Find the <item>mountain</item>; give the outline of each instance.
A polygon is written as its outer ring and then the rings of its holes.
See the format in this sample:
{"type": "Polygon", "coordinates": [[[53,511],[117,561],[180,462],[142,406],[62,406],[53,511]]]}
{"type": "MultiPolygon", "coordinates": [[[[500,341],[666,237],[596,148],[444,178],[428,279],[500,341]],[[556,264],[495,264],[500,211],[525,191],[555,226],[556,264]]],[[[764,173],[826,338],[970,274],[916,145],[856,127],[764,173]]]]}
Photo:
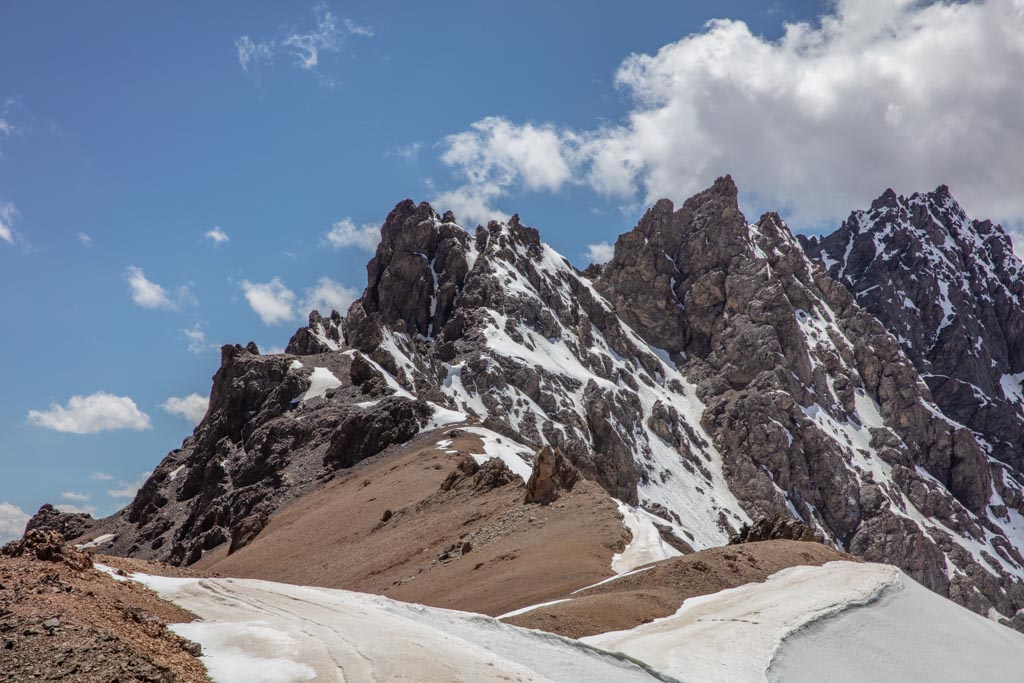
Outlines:
{"type": "MultiPolygon", "coordinates": [[[[499,458],[526,484],[538,450],[549,447],[621,504],[625,520],[643,519],[654,536],[685,552],[723,545],[746,524],[778,516],[798,519],[829,545],[871,561],[893,563],[921,584],[974,610],[1022,626],[1018,612],[1024,605],[1024,520],[1017,462],[999,459],[992,440],[938,400],[944,396],[889,320],[873,311],[840,273],[816,260],[817,243],[805,247],[774,212],[750,224],[739,210],[735,183],[726,176],[677,207],[662,199],[616,242],[612,261],[580,273],[516,216],[469,232],[425,203],[400,202],[385,220],[377,253],[367,266],[367,288],[344,316],[313,314],[281,355],[261,356],[255,346],[224,346],[207,416],[180,448],[167,456],[126,509],[88,529],[106,536],[106,552],[192,565],[209,553],[234,554],[255,541],[279,511],[367,462],[401,452],[412,439],[441,440],[454,425],[480,436],[480,459],[499,458]]],[[[991,358],[1005,358],[1005,374],[1013,375],[1020,327],[1008,327],[1015,340],[992,343],[991,358]]],[[[964,237],[986,245],[988,224],[960,223],[964,237]]]]}

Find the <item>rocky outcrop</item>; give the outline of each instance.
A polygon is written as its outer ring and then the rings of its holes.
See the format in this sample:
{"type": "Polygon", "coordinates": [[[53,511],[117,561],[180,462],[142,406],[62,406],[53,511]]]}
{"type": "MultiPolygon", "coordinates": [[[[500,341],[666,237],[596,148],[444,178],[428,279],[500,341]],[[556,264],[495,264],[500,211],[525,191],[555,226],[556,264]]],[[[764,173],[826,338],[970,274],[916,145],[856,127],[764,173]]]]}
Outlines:
{"type": "Polygon", "coordinates": [[[299,328],[289,341],[284,353],[303,356],[320,354],[341,349],[344,344],[344,327],[342,317],[336,310],[332,310],[329,317],[325,319],[318,311],[314,310],[309,313],[308,323],[306,327],[299,328]]]}
{"type": "Polygon", "coordinates": [[[10,542],[0,549],[0,554],[9,557],[28,557],[47,562],[61,563],[77,571],[83,571],[92,568],[93,563],[90,555],[67,544],[64,538],[59,532],[52,530],[31,529],[26,532],[22,539],[10,542]]]}
{"type": "Polygon", "coordinates": [[[580,473],[559,450],[544,446],[536,455],[532,472],[526,486],[525,502],[547,505],[555,501],[563,491],[570,492],[580,479],[580,473]]]}
{"type": "Polygon", "coordinates": [[[823,238],[807,239],[807,252],[825,264],[831,276],[846,286],[858,302],[892,332],[931,390],[933,398],[945,414],[984,438],[983,448],[1018,472],[1024,470],[1024,393],[1020,389],[1024,366],[1024,268],[1002,226],[969,218],[944,185],[931,192],[899,197],[890,189],[873,202],[869,210],[853,212],[838,230],[823,238]]]}
{"type": "Polygon", "coordinates": [[[60,511],[50,504],[44,504],[29,521],[26,526],[25,534],[33,530],[46,531],[54,531],[60,534],[63,539],[70,540],[78,538],[94,524],[95,520],[88,513],[71,513],[60,511]]]}
{"type": "Polygon", "coordinates": [[[776,515],[772,517],[758,519],[755,523],[742,526],[736,535],[730,539],[730,544],[739,544],[773,540],[820,541],[814,530],[806,524],[787,516],[776,515]]]}

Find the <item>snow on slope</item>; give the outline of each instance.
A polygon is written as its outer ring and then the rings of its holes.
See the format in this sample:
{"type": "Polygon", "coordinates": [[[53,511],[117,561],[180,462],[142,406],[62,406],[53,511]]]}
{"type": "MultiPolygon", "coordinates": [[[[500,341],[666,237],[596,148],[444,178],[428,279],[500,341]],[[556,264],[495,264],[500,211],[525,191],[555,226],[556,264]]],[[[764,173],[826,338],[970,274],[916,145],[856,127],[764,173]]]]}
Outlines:
{"type": "Polygon", "coordinates": [[[288,683],[311,680],[378,681],[614,681],[618,682],[670,680],[622,657],[558,636],[506,625],[490,617],[399,602],[382,597],[346,591],[240,579],[179,579],[136,574],[132,577],[157,592],[160,596],[198,615],[203,621],[172,626],[176,632],[203,645],[203,661],[215,683],[288,683]]]}
{"type": "Polygon", "coordinates": [[[641,509],[632,507],[616,500],[619,506],[619,511],[623,516],[624,524],[633,537],[623,552],[613,555],[612,568],[616,574],[624,574],[644,565],[681,555],[679,551],[664,542],[653,520],[664,523],[662,520],[641,509]]]}
{"type": "Polygon", "coordinates": [[[934,594],[902,574],[898,585],[867,609],[848,610],[835,617],[818,622],[785,640],[768,673],[768,681],[791,683],[858,683],[862,681],[890,680],[947,683],[974,681],[989,683],[1017,683],[1024,677],[1024,636],[934,594]]]}
{"type": "Polygon", "coordinates": [[[687,681],[763,681],[776,651],[786,636],[814,620],[829,616],[851,607],[870,603],[900,581],[901,571],[889,565],[848,562],[831,562],[819,567],[795,567],[773,574],[765,583],[754,583],[686,600],[676,614],[624,631],[612,632],[584,638],[583,642],[605,649],[621,652],[644,662],[663,673],[687,681]]]}

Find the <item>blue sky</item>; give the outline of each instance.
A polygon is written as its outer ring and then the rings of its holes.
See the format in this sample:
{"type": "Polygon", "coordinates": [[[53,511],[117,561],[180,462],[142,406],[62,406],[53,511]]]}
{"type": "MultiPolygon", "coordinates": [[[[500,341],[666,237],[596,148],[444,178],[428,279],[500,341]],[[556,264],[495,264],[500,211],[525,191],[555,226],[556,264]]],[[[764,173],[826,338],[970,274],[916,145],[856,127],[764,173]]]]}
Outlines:
{"type": "Polygon", "coordinates": [[[632,225],[648,201],[664,194],[679,201],[726,171],[737,177],[749,213],[777,207],[801,230],[829,228],[890,185],[905,193],[947,182],[972,211],[1019,225],[1021,165],[1000,149],[1021,136],[1019,88],[1007,90],[1022,66],[1020,40],[984,34],[994,15],[1011,28],[1021,21],[1015,0],[968,3],[967,16],[957,6],[889,0],[837,2],[518,2],[285,2],[149,3],[0,2],[0,309],[4,317],[0,354],[6,363],[0,400],[0,524],[49,500],[107,515],[127,502],[138,479],[191,431],[192,421],[168,411],[168,398],[206,397],[222,344],[255,340],[263,350],[284,345],[312,302],[344,302],[363,288],[374,226],[405,196],[453,209],[466,226],[513,210],[581,268],[632,225]],[[974,83],[977,68],[987,68],[992,82],[974,83]],[[961,134],[958,121],[984,122],[961,134]],[[970,96],[954,101],[956,87],[970,96]]]}

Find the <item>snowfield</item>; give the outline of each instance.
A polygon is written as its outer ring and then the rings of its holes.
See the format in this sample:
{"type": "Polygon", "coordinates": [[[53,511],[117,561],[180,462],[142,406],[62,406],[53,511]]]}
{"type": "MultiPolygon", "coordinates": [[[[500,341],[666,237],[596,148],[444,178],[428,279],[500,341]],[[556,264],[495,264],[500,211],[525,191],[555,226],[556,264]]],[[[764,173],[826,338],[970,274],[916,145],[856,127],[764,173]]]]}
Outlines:
{"type": "Polygon", "coordinates": [[[403,603],[370,594],[242,579],[181,579],[134,574],[133,578],[157,592],[160,596],[198,615],[203,621],[174,625],[172,630],[203,645],[203,661],[216,683],[290,683],[300,681],[526,681],[671,681],[622,656],[600,651],[577,641],[507,625],[486,616],[403,603]]]}
{"type": "MultiPolygon", "coordinates": [[[[928,591],[890,565],[841,561],[783,570],[760,582],[686,600],[674,615],[629,629],[576,640],[505,624],[491,617],[399,602],[375,595],[254,580],[169,578],[137,574],[131,576],[166,599],[196,614],[202,621],[171,626],[174,631],[203,645],[203,661],[216,683],[286,683],[315,680],[360,681],[584,681],[588,683],[637,681],[835,683],[885,680],[930,683],[978,681],[997,683],[1020,681],[1024,665],[1024,636],[928,591]]],[[[536,605],[502,616],[506,617],[540,607],[536,605]]]]}

